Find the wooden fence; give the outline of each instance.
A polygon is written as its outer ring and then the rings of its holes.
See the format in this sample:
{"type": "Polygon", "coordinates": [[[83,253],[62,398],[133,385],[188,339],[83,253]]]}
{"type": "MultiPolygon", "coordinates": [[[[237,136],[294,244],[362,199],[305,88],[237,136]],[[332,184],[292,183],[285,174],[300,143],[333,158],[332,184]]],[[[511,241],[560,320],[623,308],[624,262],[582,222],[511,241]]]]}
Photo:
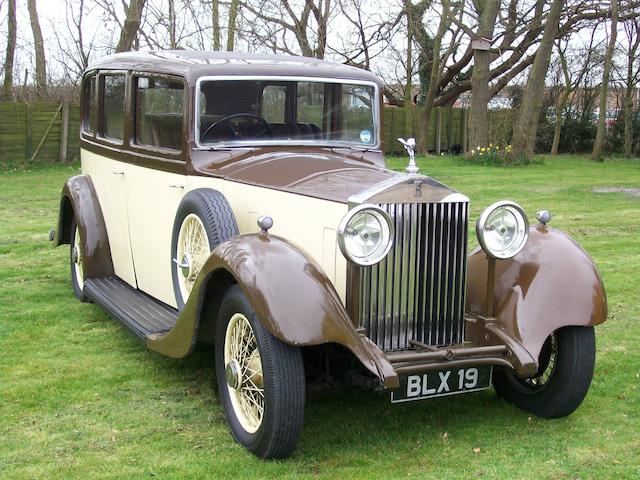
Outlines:
{"type": "Polygon", "coordinates": [[[0,164],[11,162],[27,163],[66,162],[79,158],[79,108],[78,104],[60,103],[42,103],[32,104],[20,102],[16,103],[0,103],[0,164]]]}
{"type": "MultiPolygon", "coordinates": [[[[474,147],[469,144],[469,119],[468,110],[456,108],[436,108],[432,111],[427,134],[427,148],[429,152],[438,154],[451,152],[455,150],[466,151],[474,147]]],[[[383,134],[385,154],[397,154],[405,152],[396,138],[417,137],[422,109],[416,108],[412,110],[396,107],[384,107],[384,129],[383,134]]],[[[489,142],[500,144],[509,143],[511,139],[513,115],[513,111],[509,109],[489,111],[489,142]]]]}
{"type": "MultiPolygon", "coordinates": [[[[36,162],[63,162],[79,159],[79,105],[66,103],[44,103],[32,104],[22,103],[0,103],[0,165],[9,162],[31,163],[36,162]]],[[[436,108],[432,112],[427,139],[428,150],[437,154],[458,149],[465,151],[473,146],[468,145],[468,113],[466,109],[450,108],[436,108]]],[[[404,153],[397,137],[405,138],[417,135],[421,112],[420,108],[410,110],[396,107],[385,107],[383,137],[385,154],[404,153]]],[[[489,118],[490,141],[497,143],[509,143],[511,135],[511,110],[491,111],[489,118]]]]}

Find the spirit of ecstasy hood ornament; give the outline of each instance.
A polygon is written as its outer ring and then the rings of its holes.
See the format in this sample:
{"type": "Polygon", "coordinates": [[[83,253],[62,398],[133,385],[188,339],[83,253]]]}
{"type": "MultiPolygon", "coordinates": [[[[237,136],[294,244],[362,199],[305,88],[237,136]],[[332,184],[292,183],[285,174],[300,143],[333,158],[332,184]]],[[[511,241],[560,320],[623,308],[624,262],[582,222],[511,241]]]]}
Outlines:
{"type": "Polygon", "coordinates": [[[409,165],[405,168],[405,172],[411,174],[416,174],[420,171],[415,162],[415,149],[416,143],[415,138],[407,138],[409,139],[398,138],[398,141],[403,145],[409,156],[409,165]]]}

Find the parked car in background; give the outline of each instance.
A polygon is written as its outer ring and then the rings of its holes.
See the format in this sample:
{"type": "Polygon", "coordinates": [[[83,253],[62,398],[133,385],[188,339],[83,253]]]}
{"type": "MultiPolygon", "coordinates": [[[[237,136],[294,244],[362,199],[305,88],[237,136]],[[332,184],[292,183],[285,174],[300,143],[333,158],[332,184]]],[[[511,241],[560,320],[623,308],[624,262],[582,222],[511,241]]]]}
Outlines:
{"type": "MultiPolygon", "coordinates": [[[[551,215],[540,211],[537,225],[530,226],[526,213],[513,201],[501,201],[487,207],[474,226],[481,246],[468,253],[469,198],[411,167],[408,174],[387,170],[382,152],[382,83],[371,72],[309,58],[253,54],[168,51],[118,54],[104,58],[88,68],[82,81],[81,174],[68,180],[62,191],[55,245],[69,244],[71,281],[76,298],[101,305],[152,350],[176,359],[189,355],[197,344],[213,345],[218,392],[232,434],[238,442],[262,458],[284,457],[292,453],[302,426],[306,385],[339,382],[388,392],[393,403],[479,391],[494,386],[498,394],[527,411],[547,418],[571,414],[585,398],[593,373],[595,354],[594,326],[606,320],[606,297],[598,272],[588,255],[568,236],[547,226],[551,215]]],[[[412,141],[403,142],[412,154],[412,141]]]]}

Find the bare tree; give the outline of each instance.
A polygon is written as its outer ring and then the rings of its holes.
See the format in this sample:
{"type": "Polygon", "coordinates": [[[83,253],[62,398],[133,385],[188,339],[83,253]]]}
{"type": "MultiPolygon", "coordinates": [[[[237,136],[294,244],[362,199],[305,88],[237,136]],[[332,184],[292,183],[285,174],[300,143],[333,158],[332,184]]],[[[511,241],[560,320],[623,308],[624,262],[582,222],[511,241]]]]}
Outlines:
{"type": "Polygon", "coordinates": [[[220,37],[221,35],[220,28],[219,5],[219,0],[211,0],[212,8],[211,14],[212,26],[212,45],[214,51],[219,51],[221,47],[220,37]]]}
{"type": "Polygon", "coordinates": [[[589,44],[586,49],[576,52],[572,59],[567,58],[567,52],[569,41],[567,38],[563,48],[561,39],[559,40],[557,46],[560,65],[564,82],[564,86],[561,93],[558,98],[555,109],[555,122],[554,135],[550,155],[557,155],[560,142],[563,119],[570,96],[580,87],[582,80],[592,65],[592,59],[594,52],[594,42],[596,30],[595,27],[592,31],[589,44]],[[577,71],[571,69],[569,63],[571,59],[573,64],[578,66],[577,71]]]}
{"type": "Polygon", "coordinates": [[[4,69],[4,77],[2,97],[5,101],[11,99],[13,95],[13,89],[14,61],[16,45],[17,26],[16,17],[16,0],[8,0],[7,42],[4,69]]]}
{"type": "Polygon", "coordinates": [[[248,14],[247,23],[249,30],[246,34],[254,40],[275,52],[283,52],[289,54],[301,54],[309,57],[324,58],[327,45],[327,28],[329,19],[331,15],[331,0],[305,0],[301,7],[287,0],[241,0],[241,12],[248,14]],[[291,46],[290,37],[294,38],[298,47],[298,51],[291,46]]]}
{"type": "Polygon", "coordinates": [[[420,119],[420,126],[418,138],[418,152],[422,153],[426,153],[427,149],[427,139],[429,124],[441,72],[441,55],[442,39],[452,23],[452,14],[450,10],[448,0],[442,0],[442,13],[436,34],[433,38],[433,48],[431,68],[429,80],[429,84],[420,119]]]}
{"type": "Polygon", "coordinates": [[[126,9],[126,17],[121,29],[119,40],[116,47],[116,52],[125,52],[131,50],[138,34],[141,22],[142,14],[145,4],[145,0],[130,0],[130,2],[126,9]]]}
{"type": "Polygon", "coordinates": [[[603,77],[600,90],[599,107],[599,113],[597,125],[597,131],[592,153],[591,158],[594,161],[602,161],[601,155],[604,144],[606,132],[607,97],[610,78],[617,35],[618,9],[618,0],[611,0],[611,15],[610,34],[604,61],[603,77]]]}
{"type": "Polygon", "coordinates": [[[63,82],[77,85],[84,71],[88,67],[91,55],[95,52],[96,31],[90,32],[87,38],[85,34],[85,17],[91,12],[91,8],[87,8],[84,0],[65,0],[65,20],[63,29],[53,28],[52,29],[58,48],[51,57],[59,64],[63,72],[63,82]]]}
{"type": "Polygon", "coordinates": [[[530,158],[533,154],[545,81],[555,40],[559,27],[559,22],[562,11],[564,0],[553,0],[550,7],[540,45],[535,56],[531,70],[528,77],[526,86],[516,122],[514,126],[512,143],[514,157],[521,157],[530,158]]]}
{"type": "Polygon", "coordinates": [[[234,44],[237,18],[239,6],[239,0],[231,0],[229,11],[228,21],[227,40],[227,51],[234,51],[234,44]]]}
{"type": "MultiPolygon", "coordinates": [[[[488,126],[489,79],[491,58],[489,49],[473,48],[473,67],[471,79],[471,88],[472,92],[470,114],[470,143],[472,147],[485,146],[489,143],[488,126]]],[[[492,39],[500,4],[500,0],[477,0],[475,4],[479,19],[476,37],[482,39],[492,39]]]]}
{"type": "Polygon", "coordinates": [[[46,59],[44,49],[44,43],[36,5],[36,0],[27,0],[27,4],[34,42],[35,56],[36,78],[37,96],[45,96],[47,91],[46,59]]]}
{"type": "Polygon", "coordinates": [[[640,68],[637,68],[636,63],[638,59],[638,53],[640,45],[640,22],[637,16],[624,22],[624,29],[627,40],[628,47],[626,51],[626,72],[624,80],[625,89],[623,110],[624,112],[624,154],[628,157],[632,156],[633,152],[633,143],[634,139],[633,132],[634,94],[640,80],[640,68]]]}

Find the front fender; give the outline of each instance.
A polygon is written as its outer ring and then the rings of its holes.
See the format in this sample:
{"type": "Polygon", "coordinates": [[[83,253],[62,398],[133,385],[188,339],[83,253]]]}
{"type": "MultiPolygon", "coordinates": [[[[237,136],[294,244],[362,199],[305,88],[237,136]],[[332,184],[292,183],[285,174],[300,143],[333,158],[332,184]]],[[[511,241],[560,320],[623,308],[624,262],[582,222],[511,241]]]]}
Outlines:
{"type": "Polygon", "coordinates": [[[85,278],[101,278],[110,276],[114,274],[108,237],[100,204],[94,186],[89,176],[79,175],[71,178],[66,182],[61,193],[60,206],[54,245],[69,244],[72,220],[75,217],[82,241],[83,267],[85,278]]]}
{"type": "MultiPolygon", "coordinates": [[[[556,330],[565,326],[592,326],[605,322],[607,315],[607,302],[604,287],[596,266],[586,252],[572,239],[561,231],[541,226],[530,227],[528,242],[524,249],[511,260],[496,260],[496,276],[494,302],[498,327],[522,345],[534,359],[538,358],[543,344],[547,337],[556,330]]],[[[467,310],[484,316],[486,307],[487,256],[479,247],[468,257],[467,310]]]]}
{"type": "Polygon", "coordinates": [[[222,271],[230,274],[240,286],[255,310],[258,318],[271,333],[285,343],[300,346],[310,346],[331,343],[337,343],[349,349],[362,363],[366,368],[380,378],[387,387],[392,388],[397,384],[397,376],[382,351],[365,336],[358,333],[333,286],[318,265],[296,246],[277,236],[260,234],[246,234],[234,237],[216,247],[203,267],[189,299],[174,328],[163,337],[152,339],[147,343],[150,348],[170,356],[181,357],[189,353],[195,341],[204,295],[222,271]]]}

